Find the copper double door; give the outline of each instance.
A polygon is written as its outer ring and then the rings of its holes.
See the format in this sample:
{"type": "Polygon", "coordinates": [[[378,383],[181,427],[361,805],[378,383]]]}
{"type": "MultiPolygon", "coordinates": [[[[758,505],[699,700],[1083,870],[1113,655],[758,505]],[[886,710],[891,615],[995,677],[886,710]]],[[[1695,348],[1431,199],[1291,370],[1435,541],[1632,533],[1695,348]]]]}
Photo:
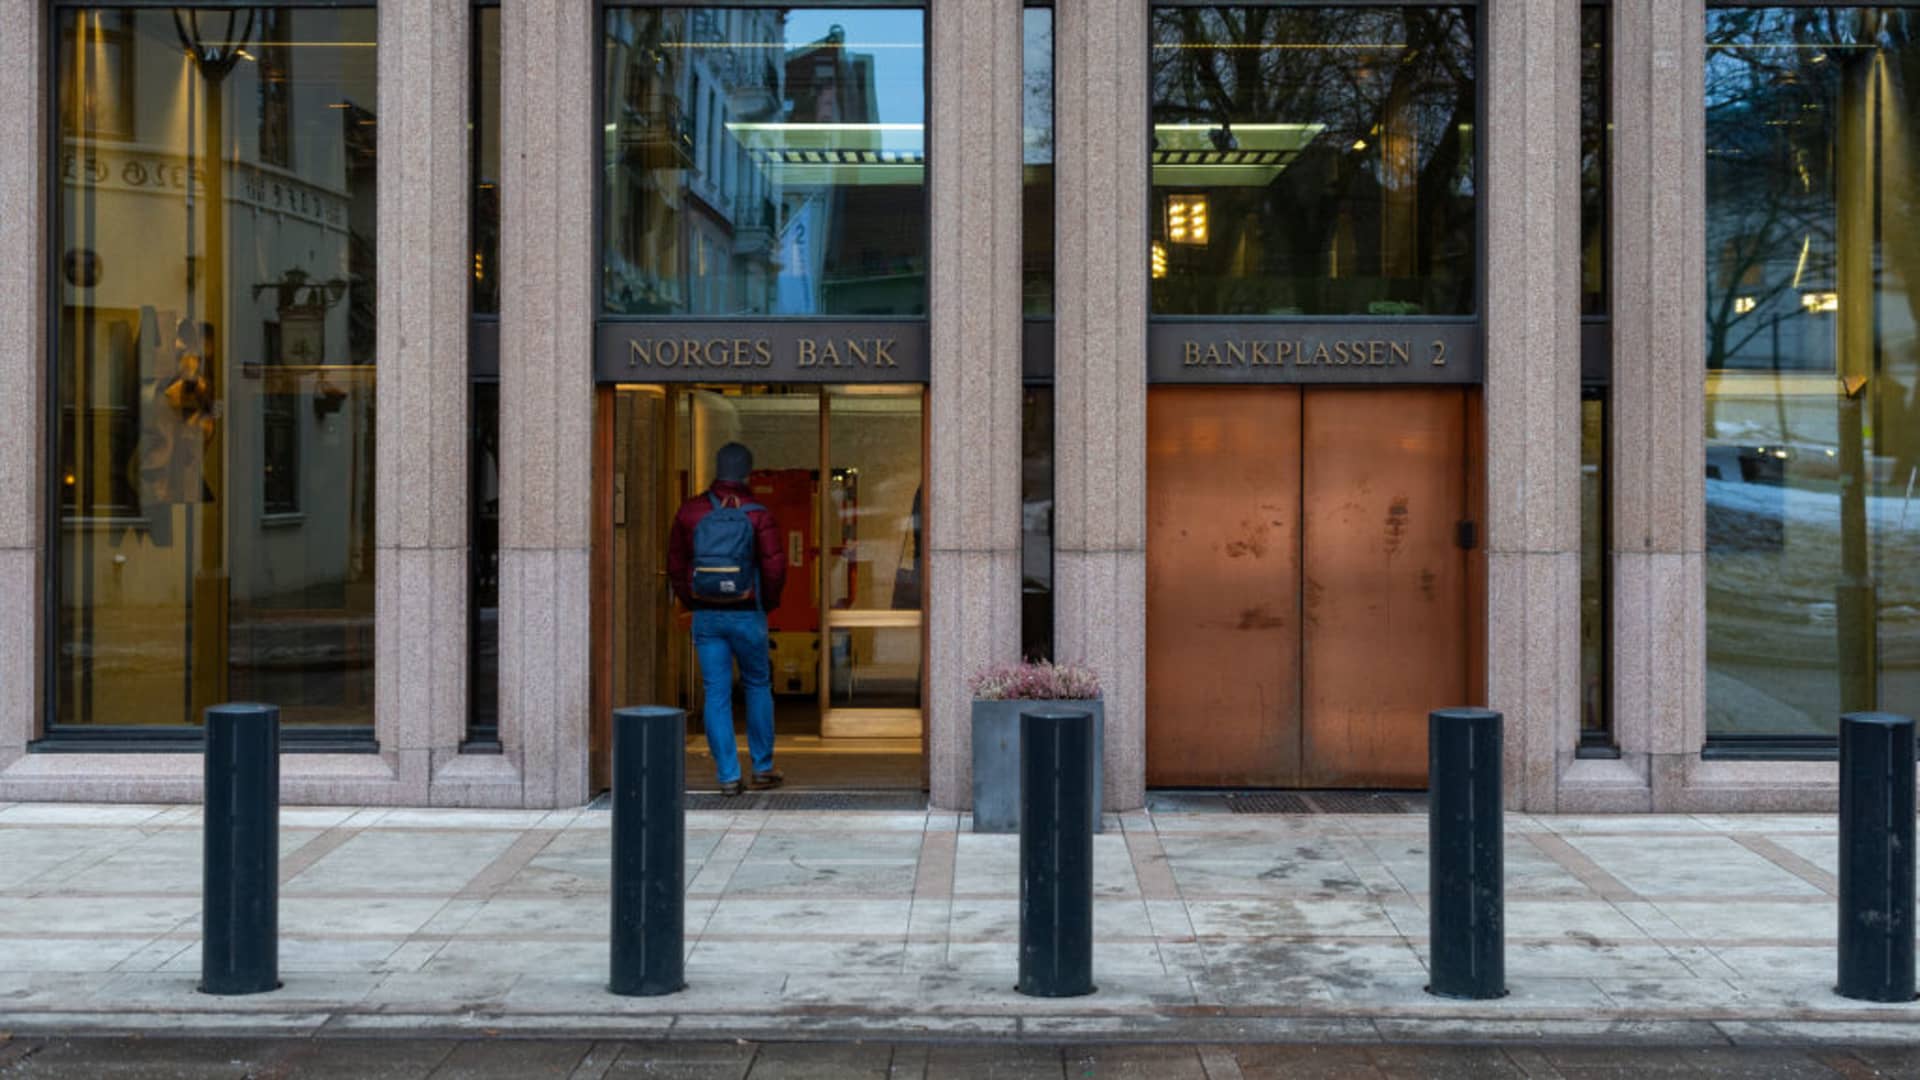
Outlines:
{"type": "Polygon", "coordinates": [[[1147,582],[1147,782],[1158,786],[1360,788],[1420,788],[1426,786],[1426,712],[1477,698],[1479,562],[1472,551],[1476,401],[1462,388],[1395,389],[1155,387],[1149,395],[1147,582]]]}

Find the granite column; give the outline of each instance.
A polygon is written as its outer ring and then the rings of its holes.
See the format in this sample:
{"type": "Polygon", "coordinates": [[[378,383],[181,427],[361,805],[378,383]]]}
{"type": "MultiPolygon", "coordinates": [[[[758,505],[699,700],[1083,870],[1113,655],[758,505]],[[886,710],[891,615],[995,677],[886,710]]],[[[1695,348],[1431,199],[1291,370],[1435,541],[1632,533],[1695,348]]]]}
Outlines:
{"type": "Polygon", "coordinates": [[[500,594],[500,718],[502,747],[523,773],[523,804],[529,807],[578,805],[587,798],[590,682],[590,548],[594,403],[592,335],[596,305],[594,179],[599,147],[594,134],[597,8],[591,0],[503,0],[502,119],[500,594]]]}
{"type": "Polygon", "coordinates": [[[1130,810],[1145,805],[1145,638],[1146,326],[1148,307],[1148,5],[1145,0],[1058,0],[1055,11],[1056,209],[1056,372],[1055,635],[1058,658],[1090,664],[1103,679],[1105,702],[1105,794],[1107,810],[1130,810]]]}
{"type": "Polygon", "coordinates": [[[1485,116],[1483,146],[1486,301],[1485,431],[1488,611],[1488,704],[1506,714],[1506,798],[1512,808],[1553,811],[1561,767],[1571,761],[1579,730],[1579,259],[1579,4],[1494,0],[1486,7],[1481,66],[1485,116]]]}
{"type": "Polygon", "coordinates": [[[971,805],[971,724],[966,678],[979,667],[1019,659],[1021,635],[1021,276],[1023,41],[1021,0],[939,0],[931,9],[930,210],[936,226],[932,231],[930,317],[931,359],[928,523],[929,553],[929,768],[932,805],[946,809],[971,805]]]}

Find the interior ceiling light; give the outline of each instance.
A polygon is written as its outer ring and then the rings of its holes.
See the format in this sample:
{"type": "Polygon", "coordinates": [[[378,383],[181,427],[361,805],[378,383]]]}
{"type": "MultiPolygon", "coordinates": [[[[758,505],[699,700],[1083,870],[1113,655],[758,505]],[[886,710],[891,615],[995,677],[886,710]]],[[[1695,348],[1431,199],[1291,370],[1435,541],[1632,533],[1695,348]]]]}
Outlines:
{"type": "Polygon", "coordinates": [[[1153,184],[1164,189],[1239,187],[1264,187],[1272,183],[1325,129],[1325,125],[1284,123],[1235,123],[1230,126],[1233,149],[1222,149],[1214,136],[1227,130],[1228,126],[1203,123],[1164,123],[1153,125],[1152,145],[1153,184]]]}
{"type": "Polygon", "coordinates": [[[1167,234],[1169,242],[1193,246],[1204,246],[1208,241],[1209,229],[1207,196],[1200,194],[1184,194],[1167,196],[1165,217],[1167,234]]]}

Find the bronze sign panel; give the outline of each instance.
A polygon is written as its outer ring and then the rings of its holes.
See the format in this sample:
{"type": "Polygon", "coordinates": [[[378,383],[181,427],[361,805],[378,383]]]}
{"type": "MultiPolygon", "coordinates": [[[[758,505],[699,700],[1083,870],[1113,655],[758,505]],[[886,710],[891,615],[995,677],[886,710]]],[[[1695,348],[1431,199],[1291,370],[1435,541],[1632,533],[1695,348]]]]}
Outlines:
{"type": "Polygon", "coordinates": [[[1477,385],[1483,374],[1481,330],[1475,321],[1389,322],[1241,322],[1157,319],[1149,323],[1148,379],[1150,383],[1296,385],[1477,385]]]}
{"type": "Polygon", "coordinates": [[[725,382],[781,383],[927,383],[930,371],[927,324],[923,321],[755,320],[733,321],[695,320],[602,321],[597,327],[595,378],[600,383],[725,382]]]}

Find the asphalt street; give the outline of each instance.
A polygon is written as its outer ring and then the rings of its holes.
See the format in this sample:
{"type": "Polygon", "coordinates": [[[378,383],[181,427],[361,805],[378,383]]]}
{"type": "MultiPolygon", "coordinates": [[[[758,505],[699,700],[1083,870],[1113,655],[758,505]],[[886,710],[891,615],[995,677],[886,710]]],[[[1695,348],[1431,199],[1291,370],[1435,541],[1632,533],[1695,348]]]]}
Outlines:
{"type": "Polygon", "coordinates": [[[1920,1077],[1920,1046],[1819,1047],[1542,1045],[1538,1044],[1358,1045],[1126,1045],[1070,1046],[1010,1043],[718,1042],[640,1042],[482,1038],[455,1040],[318,1037],[293,1039],[54,1038],[0,1041],[0,1075],[23,1078],[148,1078],[154,1080],[333,1078],[360,1080],[590,1080],[641,1077],[657,1080],[1106,1080],[1285,1080],[1419,1078],[1601,1080],[1605,1078],[1819,1078],[1920,1077]]]}

